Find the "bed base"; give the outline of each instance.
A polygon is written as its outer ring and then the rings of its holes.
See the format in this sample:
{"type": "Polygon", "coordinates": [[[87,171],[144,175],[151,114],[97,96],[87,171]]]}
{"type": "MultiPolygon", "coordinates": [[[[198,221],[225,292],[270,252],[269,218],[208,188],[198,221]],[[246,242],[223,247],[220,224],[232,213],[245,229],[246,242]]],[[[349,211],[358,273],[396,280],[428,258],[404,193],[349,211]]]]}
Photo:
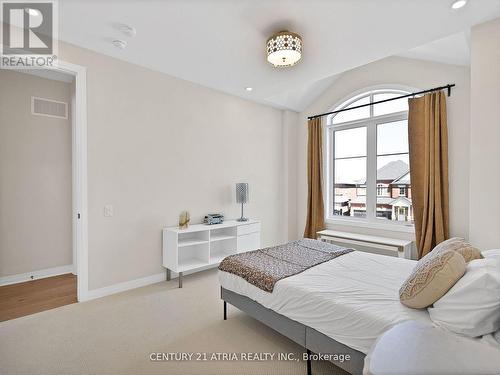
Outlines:
{"type": "MultiPolygon", "coordinates": [[[[347,346],[327,336],[312,328],[290,319],[267,308],[247,297],[221,287],[221,298],[223,301],[223,310],[224,320],[227,320],[227,303],[232,305],[251,316],[255,319],[266,325],[305,348],[308,354],[314,353],[329,354],[350,354],[350,361],[338,362],[332,361],[332,363],[353,375],[362,375],[364,363],[365,354],[347,346]]],[[[311,363],[310,359],[307,360],[307,374],[312,375],[311,363]]]]}

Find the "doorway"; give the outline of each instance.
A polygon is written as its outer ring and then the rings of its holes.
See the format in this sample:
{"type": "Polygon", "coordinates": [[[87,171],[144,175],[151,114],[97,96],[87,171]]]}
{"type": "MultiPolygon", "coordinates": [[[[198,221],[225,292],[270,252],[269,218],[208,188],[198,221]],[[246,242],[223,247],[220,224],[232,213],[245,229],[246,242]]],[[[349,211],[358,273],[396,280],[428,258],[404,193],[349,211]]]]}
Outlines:
{"type": "MultiPolygon", "coordinates": [[[[12,147],[9,163],[10,173],[4,172],[4,180],[18,187],[0,190],[0,197],[4,213],[0,220],[2,234],[9,233],[0,244],[0,300],[11,310],[4,315],[10,318],[24,315],[70,303],[86,300],[88,295],[87,240],[86,101],[86,69],[76,65],[60,62],[59,66],[46,70],[39,70],[22,74],[18,72],[5,72],[33,78],[39,82],[47,82],[47,91],[28,90],[21,99],[11,98],[16,105],[2,108],[4,115],[17,114],[7,132],[22,132],[21,122],[33,122],[24,127],[24,139],[16,148],[12,147]],[[64,86],[70,86],[67,96],[50,91],[64,86]],[[29,175],[30,169],[35,172],[31,179],[23,180],[23,176],[29,175]],[[48,147],[48,152],[40,152],[40,147],[48,147]],[[32,142],[33,147],[29,148],[24,142],[32,142]],[[31,103],[28,110],[26,103],[28,97],[31,103]],[[12,225],[16,225],[17,234],[13,231],[12,225]],[[56,113],[45,113],[48,109],[56,113]],[[10,203],[9,210],[4,209],[10,203]]],[[[18,82],[2,79],[2,83],[18,89],[22,86],[23,78],[18,82]]]]}

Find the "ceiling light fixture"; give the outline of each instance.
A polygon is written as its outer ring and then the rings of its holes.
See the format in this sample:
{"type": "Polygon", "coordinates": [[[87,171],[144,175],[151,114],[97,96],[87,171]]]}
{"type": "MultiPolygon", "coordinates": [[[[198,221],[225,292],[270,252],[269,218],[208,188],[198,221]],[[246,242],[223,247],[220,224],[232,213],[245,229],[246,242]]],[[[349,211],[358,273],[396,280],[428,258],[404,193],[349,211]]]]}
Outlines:
{"type": "Polygon", "coordinates": [[[467,4],[467,0],[457,0],[452,3],[451,8],[455,10],[459,9],[463,7],[467,4]]]}
{"type": "Polygon", "coordinates": [[[302,45],[303,47],[301,36],[295,33],[287,31],[282,31],[271,36],[266,43],[267,53],[267,61],[276,67],[289,67],[295,65],[301,59],[302,51],[302,45]]]}
{"type": "Polygon", "coordinates": [[[245,87],[245,90],[250,92],[251,91],[254,89],[251,87],[245,87]]]}
{"type": "Polygon", "coordinates": [[[113,40],[112,43],[114,46],[120,49],[125,49],[127,46],[127,42],[123,40],[113,40]]]}

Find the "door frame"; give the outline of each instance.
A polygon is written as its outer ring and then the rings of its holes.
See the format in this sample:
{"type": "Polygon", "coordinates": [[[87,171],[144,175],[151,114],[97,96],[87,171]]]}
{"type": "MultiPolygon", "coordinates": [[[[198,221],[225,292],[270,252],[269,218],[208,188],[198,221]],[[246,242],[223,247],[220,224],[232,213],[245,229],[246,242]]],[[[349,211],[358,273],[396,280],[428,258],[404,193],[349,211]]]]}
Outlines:
{"type": "Polygon", "coordinates": [[[73,260],[73,273],[77,273],[77,299],[79,302],[88,300],[88,198],[87,153],[87,99],[86,76],[86,67],[59,60],[57,66],[46,67],[46,69],[63,73],[74,76],[75,90],[72,102],[72,193],[73,260]]]}

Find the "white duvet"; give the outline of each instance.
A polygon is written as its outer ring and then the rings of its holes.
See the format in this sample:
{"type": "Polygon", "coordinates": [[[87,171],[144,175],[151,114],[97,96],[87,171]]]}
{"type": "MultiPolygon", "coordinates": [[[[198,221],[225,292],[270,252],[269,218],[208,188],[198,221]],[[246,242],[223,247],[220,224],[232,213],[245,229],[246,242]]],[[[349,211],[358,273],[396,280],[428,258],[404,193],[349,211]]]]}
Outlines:
{"type": "Polygon", "coordinates": [[[311,327],[344,344],[366,354],[377,337],[396,324],[409,320],[415,320],[428,324],[432,324],[427,310],[417,310],[406,307],[400,303],[398,291],[402,283],[412,271],[416,261],[355,251],[311,268],[297,275],[283,279],[277,282],[272,293],[266,292],[252,285],[240,277],[223,271],[219,271],[219,281],[224,288],[248,297],[284,316],[311,327]]]}

